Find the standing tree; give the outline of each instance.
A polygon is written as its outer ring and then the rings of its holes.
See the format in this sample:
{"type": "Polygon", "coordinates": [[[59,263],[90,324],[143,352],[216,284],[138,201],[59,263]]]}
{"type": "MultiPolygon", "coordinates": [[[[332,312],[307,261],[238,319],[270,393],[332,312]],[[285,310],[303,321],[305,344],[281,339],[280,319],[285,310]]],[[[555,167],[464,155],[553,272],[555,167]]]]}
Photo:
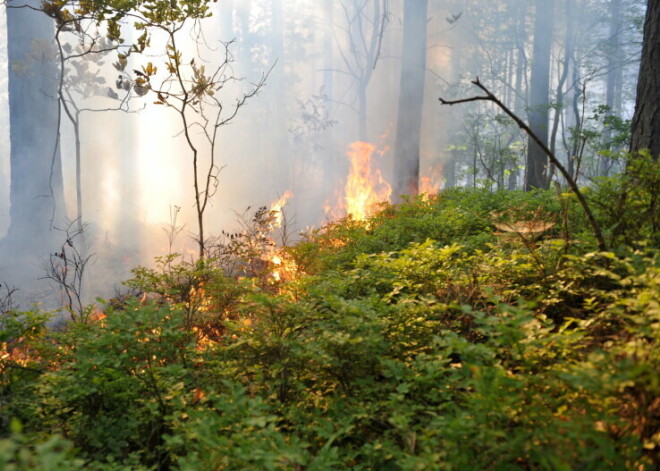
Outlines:
{"type": "Polygon", "coordinates": [[[368,141],[367,114],[367,89],[380,57],[382,42],[388,17],[386,0],[348,0],[340,2],[346,21],[345,28],[348,52],[338,44],[338,51],[346,68],[345,72],[353,79],[355,90],[355,98],[358,104],[357,108],[358,118],[358,136],[361,141],[368,141]]]}
{"type": "MultiPolygon", "coordinates": [[[[137,18],[135,26],[138,30],[143,30],[147,36],[155,30],[166,36],[165,77],[158,79],[157,68],[150,62],[138,70],[133,71],[136,76],[133,80],[135,91],[148,90],[156,96],[156,104],[165,106],[176,113],[180,121],[183,136],[190,152],[193,174],[194,201],[198,232],[196,236],[200,260],[205,257],[206,247],[204,215],[217,188],[220,167],[217,163],[218,132],[220,128],[231,122],[249,98],[254,97],[265,83],[266,75],[235,100],[232,106],[226,106],[218,95],[240,80],[232,74],[233,58],[229,49],[229,43],[224,43],[224,57],[218,66],[207,73],[205,62],[196,63],[195,58],[184,58],[185,49],[180,42],[186,33],[186,26],[196,23],[210,15],[209,8],[210,0],[196,0],[188,2],[178,8],[166,7],[162,8],[163,2],[156,0],[140,5],[132,15],[137,18]]],[[[198,37],[198,48],[204,40],[198,37]]]]}
{"type": "Polygon", "coordinates": [[[660,153],[660,3],[656,0],[649,0],[644,27],[644,37],[638,85],[635,111],[633,119],[631,151],[638,152],[643,149],[648,149],[653,158],[657,160],[660,153]]]}
{"type": "MultiPolygon", "coordinates": [[[[529,124],[534,133],[540,138],[544,145],[548,144],[549,125],[550,59],[553,34],[554,0],[536,0],[536,7],[534,33],[533,61],[531,74],[529,124]]],[[[534,188],[547,188],[548,184],[546,173],[548,162],[547,156],[543,149],[531,138],[528,145],[525,189],[530,190],[534,188]]]]}
{"type": "MultiPolygon", "coordinates": [[[[254,97],[264,84],[266,76],[238,96],[232,105],[228,105],[219,97],[241,81],[232,72],[233,57],[229,49],[230,43],[221,43],[224,54],[218,60],[210,61],[200,57],[204,44],[203,20],[211,16],[212,0],[100,0],[93,2],[78,0],[57,0],[56,5],[60,16],[76,23],[75,18],[92,18],[107,31],[107,39],[117,44],[123,43],[121,24],[122,20],[130,20],[134,29],[142,34],[128,52],[118,52],[114,67],[121,73],[116,83],[117,90],[131,90],[139,96],[150,94],[154,96],[154,103],[176,112],[181,126],[181,134],[190,152],[193,178],[193,193],[198,232],[195,236],[198,244],[200,259],[205,257],[206,238],[204,216],[218,185],[218,137],[219,129],[230,122],[249,98],[254,97]],[[150,62],[132,69],[128,67],[128,54],[141,54],[150,46],[153,35],[164,41],[164,63],[160,74],[157,66],[150,62]]],[[[217,50],[209,47],[210,55],[217,55],[217,50]]]]}
{"type": "MultiPolygon", "coordinates": [[[[59,66],[59,74],[57,88],[57,96],[63,113],[72,125],[74,137],[77,232],[83,237],[83,204],[81,120],[82,114],[109,111],[129,111],[129,101],[131,97],[131,87],[129,81],[118,90],[121,96],[108,87],[105,79],[100,72],[103,60],[109,53],[129,49],[131,46],[122,46],[118,41],[110,41],[95,28],[93,16],[74,16],[66,14],[62,9],[59,1],[43,0],[42,5],[43,12],[55,21],[56,27],[54,38],[59,66]],[[104,97],[108,103],[101,108],[83,104],[90,99],[104,97]]],[[[130,182],[135,172],[126,173],[123,181],[130,182]]],[[[59,128],[62,129],[62,123],[58,123],[59,128]]],[[[147,45],[143,43],[142,50],[147,45]]]]}
{"type": "Polygon", "coordinates": [[[402,61],[396,140],[395,144],[394,181],[393,193],[397,199],[403,194],[414,195],[418,194],[420,161],[420,144],[425,77],[426,71],[427,20],[428,0],[405,0],[404,7],[402,61]]]}
{"type": "Polygon", "coordinates": [[[40,0],[7,0],[7,29],[9,80],[9,107],[11,152],[10,223],[9,231],[3,242],[6,248],[15,251],[46,251],[51,229],[58,215],[64,214],[62,175],[58,142],[58,76],[56,52],[53,46],[54,24],[52,20],[37,9],[41,6],[40,0]]]}
{"type": "MultiPolygon", "coordinates": [[[[621,101],[623,74],[623,66],[621,38],[623,25],[622,10],[622,0],[610,0],[610,20],[609,38],[607,46],[607,55],[608,67],[606,87],[606,102],[607,110],[606,114],[610,118],[619,114],[621,109],[621,101]]],[[[612,164],[611,159],[604,155],[600,157],[600,165],[599,174],[603,176],[607,175],[612,164]]],[[[612,146],[611,142],[612,134],[611,126],[607,126],[604,130],[604,138],[608,151],[612,146]]]]}

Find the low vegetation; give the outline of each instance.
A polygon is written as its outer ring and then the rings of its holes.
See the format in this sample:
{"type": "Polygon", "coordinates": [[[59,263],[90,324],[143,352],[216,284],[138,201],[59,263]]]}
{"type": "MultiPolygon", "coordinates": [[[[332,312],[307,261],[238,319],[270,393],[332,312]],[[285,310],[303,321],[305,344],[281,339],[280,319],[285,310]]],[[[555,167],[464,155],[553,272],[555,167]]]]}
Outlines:
{"type": "MultiPolygon", "coordinates": [[[[340,220],[305,236],[298,244],[278,250],[279,263],[271,262],[260,231],[232,235],[227,244],[217,246],[218,257],[190,264],[173,255],[160,259],[155,268],[137,268],[127,284],[142,295],[104,302],[102,312],[88,309],[85,315],[57,331],[46,329],[47,312],[16,312],[5,298],[0,333],[0,470],[250,469],[507,470],[652,470],[660,466],[660,273],[657,191],[660,171],[657,160],[631,162],[625,175],[601,180],[584,192],[612,251],[600,252],[574,195],[557,190],[531,193],[455,189],[382,209],[368,221],[340,220]]],[[[252,223],[261,228],[268,213],[262,210],[252,223]]]]}

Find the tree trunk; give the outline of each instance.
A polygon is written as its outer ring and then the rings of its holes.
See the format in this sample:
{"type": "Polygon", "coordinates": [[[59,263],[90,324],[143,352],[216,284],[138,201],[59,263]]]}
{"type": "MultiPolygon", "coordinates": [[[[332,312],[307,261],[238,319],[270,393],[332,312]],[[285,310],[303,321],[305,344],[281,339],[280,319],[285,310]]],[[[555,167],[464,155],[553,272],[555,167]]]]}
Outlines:
{"type": "Polygon", "coordinates": [[[65,212],[63,193],[61,162],[58,141],[58,112],[57,89],[59,74],[54,46],[54,24],[51,18],[31,8],[41,8],[40,0],[8,0],[7,5],[7,32],[9,77],[8,92],[9,98],[11,183],[10,192],[10,227],[4,244],[13,249],[38,253],[47,251],[51,228],[65,212]]]}
{"type": "MultiPolygon", "coordinates": [[[[533,61],[531,75],[529,123],[533,132],[547,145],[548,141],[549,108],[550,72],[550,60],[553,32],[554,0],[536,0],[536,13],[534,31],[533,61]]],[[[548,163],[547,154],[530,138],[528,148],[525,190],[536,188],[547,188],[549,183],[546,178],[546,172],[548,163]]]]}
{"type": "Polygon", "coordinates": [[[403,40],[402,65],[400,83],[400,90],[397,121],[397,131],[395,144],[394,181],[393,193],[396,199],[403,195],[417,195],[419,182],[420,152],[420,144],[424,88],[426,68],[427,20],[428,0],[405,0],[404,5],[403,40]]]}
{"type": "MultiPolygon", "coordinates": [[[[553,154],[557,155],[557,140],[562,113],[564,112],[566,99],[570,97],[571,84],[569,82],[568,90],[564,90],[572,71],[576,39],[575,0],[565,0],[565,16],[564,55],[559,65],[560,75],[555,91],[556,99],[556,105],[554,108],[553,125],[550,137],[550,149],[553,154]]],[[[549,174],[554,175],[554,167],[549,174]]]]}
{"type": "Polygon", "coordinates": [[[443,169],[443,175],[445,179],[444,188],[447,189],[452,188],[456,186],[456,173],[457,159],[454,154],[455,152],[451,150],[449,159],[446,163],[443,169]]]}
{"type": "Polygon", "coordinates": [[[656,0],[649,0],[644,28],[644,37],[637,91],[636,106],[632,126],[632,133],[631,152],[638,152],[643,149],[648,149],[655,160],[660,154],[660,3],[656,0]]]}
{"type": "Polygon", "coordinates": [[[360,141],[364,142],[368,142],[367,112],[367,94],[368,82],[363,80],[358,83],[358,137],[360,141]]]}
{"type": "MultiPolygon", "coordinates": [[[[249,77],[253,76],[254,69],[252,57],[252,47],[254,43],[254,36],[250,28],[250,16],[252,8],[252,0],[241,0],[240,4],[235,6],[238,25],[235,28],[240,32],[238,46],[238,62],[245,76],[249,77]]],[[[246,87],[248,86],[246,81],[246,87]]]]}
{"type": "Polygon", "coordinates": [[[527,20],[527,4],[523,7],[519,5],[518,16],[516,19],[515,38],[517,56],[516,65],[516,70],[514,112],[519,115],[523,114],[527,105],[527,91],[528,87],[527,78],[527,73],[528,61],[525,49],[525,44],[527,41],[527,32],[526,28],[527,20]]]}

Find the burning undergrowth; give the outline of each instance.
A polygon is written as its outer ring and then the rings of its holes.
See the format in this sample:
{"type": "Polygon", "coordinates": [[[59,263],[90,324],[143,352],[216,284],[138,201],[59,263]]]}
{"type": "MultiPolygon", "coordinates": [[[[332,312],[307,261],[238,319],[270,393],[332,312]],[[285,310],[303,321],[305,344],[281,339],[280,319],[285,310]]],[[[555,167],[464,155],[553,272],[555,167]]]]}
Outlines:
{"type": "Polygon", "coordinates": [[[383,202],[389,202],[392,195],[392,187],[384,178],[374,158],[381,157],[387,152],[388,148],[380,149],[375,145],[367,142],[352,142],[346,154],[349,161],[349,172],[343,190],[335,197],[335,201],[326,202],[325,211],[329,220],[336,220],[346,216],[350,217],[356,220],[365,220],[374,213],[383,202]]]}
{"type": "MultiPolygon", "coordinates": [[[[322,228],[306,230],[304,234],[294,234],[293,224],[284,209],[295,195],[287,190],[270,204],[247,210],[235,216],[238,228],[232,232],[222,231],[219,237],[208,239],[206,258],[198,260],[185,251],[181,254],[174,252],[175,240],[183,231],[177,220],[178,206],[171,209],[169,226],[163,228],[167,236],[166,255],[156,256],[154,265],[134,268],[130,279],[124,283],[125,293],[119,294],[99,308],[79,309],[68,317],[80,323],[105,323],[107,317],[135,305],[142,306],[150,304],[176,306],[184,311],[186,329],[193,333],[199,348],[206,348],[220,342],[238,326],[242,329],[251,328],[258,319],[249,307],[256,292],[293,299],[298,295],[297,281],[302,277],[318,272],[322,264],[320,254],[342,250],[357,234],[371,231],[375,220],[389,217],[392,188],[383,176],[379,161],[389,150],[366,142],[353,142],[346,153],[350,166],[341,193],[332,201],[327,201],[325,210],[329,221],[322,228]]],[[[436,191],[441,169],[435,168],[422,179],[422,188],[430,193],[436,191]]],[[[14,351],[23,352],[22,348],[14,347],[14,351]]]]}
{"type": "Polygon", "coordinates": [[[86,463],[111,458],[125,467],[136,462],[151,468],[168,459],[175,463],[170,469],[201,469],[302,469],[319,459],[319,469],[344,469],[364,464],[365,469],[385,469],[395,458],[403,464],[412,454],[410,442],[418,443],[415,453],[436,469],[439,449],[457,450],[455,469],[470,469],[472,460],[485,470],[496,456],[502,469],[539,468],[534,453],[545,452],[546,437],[563,450],[562,461],[575,468],[600,450],[609,469],[626,469],[624,462],[640,464],[634,469],[655,469],[658,421],[657,380],[647,372],[658,370],[656,325],[658,253],[637,251],[628,258],[588,252],[581,214],[557,204],[562,195],[497,193],[456,189],[390,206],[363,221],[344,217],[283,248],[276,229],[286,225],[283,200],[247,213],[242,230],[215,244],[217,256],[189,262],[176,255],[161,256],[155,268],[137,268],[127,285],[147,296],[131,296],[101,314],[79,319],[58,332],[45,330],[37,312],[16,314],[9,299],[2,305],[9,311],[0,324],[0,425],[8,430],[10,419],[17,416],[39,438],[62,432],[86,463]],[[565,209],[572,237],[559,240],[563,232],[552,226],[531,244],[503,241],[496,234],[504,222],[523,242],[536,234],[532,229],[541,218],[560,222],[565,209]],[[295,261],[290,276],[275,258],[283,253],[295,261]],[[325,444],[338,433],[335,424],[343,427],[331,453],[325,455],[325,444]],[[272,461],[251,461],[255,449],[272,461]],[[560,243],[570,244],[571,253],[563,257],[560,243]],[[484,444],[496,443],[481,461],[484,444]],[[385,453],[374,453],[373,443],[382,443],[385,453]]]}

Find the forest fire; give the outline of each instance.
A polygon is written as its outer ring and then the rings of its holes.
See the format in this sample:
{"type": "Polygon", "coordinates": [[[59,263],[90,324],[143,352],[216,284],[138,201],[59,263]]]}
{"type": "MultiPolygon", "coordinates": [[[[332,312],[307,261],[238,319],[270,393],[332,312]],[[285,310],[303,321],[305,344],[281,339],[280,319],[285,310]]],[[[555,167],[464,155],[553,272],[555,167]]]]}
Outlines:
{"type": "Polygon", "coordinates": [[[425,175],[420,177],[419,186],[419,193],[425,201],[429,196],[436,195],[440,189],[442,180],[442,173],[443,167],[442,163],[438,163],[428,170],[425,175]]]}
{"type": "Polygon", "coordinates": [[[270,205],[270,210],[273,217],[273,222],[270,224],[273,229],[282,227],[283,219],[284,218],[282,209],[286,204],[289,199],[293,197],[293,193],[289,190],[286,190],[282,196],[277,200],[270,205]]]}
{"type": "Polygon", "coordinates": [[[364,220],[374,212],[377,204],[385,201],[389,201],[392,191],[390,184],[384,180],[380,171],[372,168],[372,158],[377,146],[366,142],[353,142],[347,155],[350,160],[350,170],[345,189],[345,195],[346,213],[358,220],[364,220]]]}
{"type": "MultiPolygon", "coordinates": [[[[291,278],[296,270],[295,262],[280,251],[273,240],[273,244],[268,255],[268,259],[273,268],[271,275],[272,279],[276,282],[291,278]]],[[[293,197],[293,193],[288,189],[281,197],[270,205],[270,212],[272,217],[272,221],[270,225],[271,229],[271,233],[277,229],[282,228],[285,223],[283,208],[289,199],[293,197]]]]}
{"type": "Polygon", "coordinates": [[[326,205],[325,210],[327,215],[332,219],[337,219],[345,214],[357,220],[365,220],[374,213],[379,203],[389,202],[392,191],[392,187],[383,177],[380,170],[372,167],[374,152],[381,156],[385,152],[377,149],[376,145],[366,142],[352,142],[346,154],[350,161],[349,174],[344,189],[344,193],[335,206],[326,205]]]}

